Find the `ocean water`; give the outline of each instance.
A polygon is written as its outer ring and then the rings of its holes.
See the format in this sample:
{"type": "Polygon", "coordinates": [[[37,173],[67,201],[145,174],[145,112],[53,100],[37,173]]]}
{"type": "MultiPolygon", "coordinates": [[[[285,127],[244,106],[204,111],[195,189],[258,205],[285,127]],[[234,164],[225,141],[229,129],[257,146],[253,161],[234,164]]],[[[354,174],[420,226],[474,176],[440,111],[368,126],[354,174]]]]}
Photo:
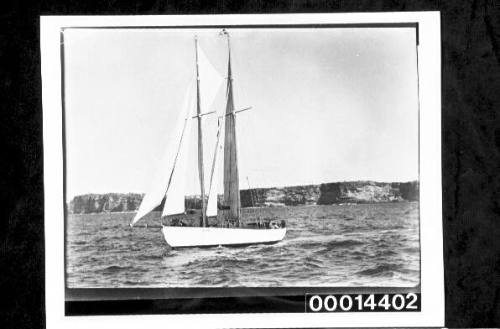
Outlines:
{"type": "Polygon", "coordinates": [[[69,215],[67,221],[66,242],[67,286],[71,288],[114,287],[239,287],[334,286],[357,287],[363,286],[406,287],[414,286],[420,283],[419,215],[417,202],[286,207],[266,208],[243,208],[243,218],[265,216],[287,220],[287,233],[283,241],[273,245],[260,245],[237,248],[220,247],[204,249],[197,248],[172,250],[167,245],[158,226],[159,213],[153,213],[138,225],[147,223],[149,227],[131,227],[127,226],[135,213],[118,213],[69,215]]]}

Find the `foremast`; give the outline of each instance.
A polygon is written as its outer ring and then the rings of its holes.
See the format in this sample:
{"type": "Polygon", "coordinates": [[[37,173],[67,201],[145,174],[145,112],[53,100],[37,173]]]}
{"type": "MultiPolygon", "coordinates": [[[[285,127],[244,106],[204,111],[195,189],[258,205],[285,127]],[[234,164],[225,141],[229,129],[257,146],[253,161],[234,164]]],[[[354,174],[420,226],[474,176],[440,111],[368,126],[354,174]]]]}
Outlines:
{"type": "Polygon", "coordinates": [[[197,98],[197,110],[198,132],[198,166],[200,185],[201,192],[202,212],[202,221],[200,226],[206,227],[208,226],[206,214],[205,188],[204,177],[203,151],[203,145],[202,122],[201,104],[200,97],[200,82],[198,60],[198,41],[195,35],[196,69],[196,80],[197,92],[196,90],[197,98]]]}

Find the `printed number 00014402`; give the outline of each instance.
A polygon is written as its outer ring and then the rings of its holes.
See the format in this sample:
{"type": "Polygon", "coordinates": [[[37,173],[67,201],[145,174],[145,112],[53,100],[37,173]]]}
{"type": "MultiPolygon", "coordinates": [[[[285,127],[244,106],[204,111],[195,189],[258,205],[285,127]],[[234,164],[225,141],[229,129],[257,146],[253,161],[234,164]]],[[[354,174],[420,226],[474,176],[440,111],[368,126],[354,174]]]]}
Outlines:
{"type": "Polygon", "coordinates": [[[420,311],[420,294],[414,293],[408,293],[404,294],[322,294],[306,295],[306,312],[371,312],[369,311],[379,312],[420,311]]]}

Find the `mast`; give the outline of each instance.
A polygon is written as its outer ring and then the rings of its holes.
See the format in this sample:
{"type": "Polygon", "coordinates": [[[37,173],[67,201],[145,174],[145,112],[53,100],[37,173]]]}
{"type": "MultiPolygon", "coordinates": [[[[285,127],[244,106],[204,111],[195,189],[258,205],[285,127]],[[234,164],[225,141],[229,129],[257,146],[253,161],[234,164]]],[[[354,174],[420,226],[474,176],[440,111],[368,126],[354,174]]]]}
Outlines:
{"type": "Polygon", "coordinates": [[[198,165],[200,184],[201,191],[202,211],[202,226],[207,227],[206,209],[205,194],[204,174],[203,155],[203,145],[202,124],[202,120],[200,100],[200,83],[198,61],[198,41],[196,35],[195,37],[196,63],[196,70],[197,102],[197,108],[198,130],[198,165]]]}
{"type": "Polygon", "coordinates": [[[239,184],[239,179],[237,155],[235,108],[234,107],[231,64],[230,37],[227,31],[223,30],[223,34],[227,35],[228,49],[228,66],[227,89],[227,102],[225,116],[226,116],[225,125],[224,154],[224,202],[225,206],[229,206],[229,210],[224,213],[226,213],[225,218],[236,220],[236,225],[240,227],[241,211],[239,184]]]}

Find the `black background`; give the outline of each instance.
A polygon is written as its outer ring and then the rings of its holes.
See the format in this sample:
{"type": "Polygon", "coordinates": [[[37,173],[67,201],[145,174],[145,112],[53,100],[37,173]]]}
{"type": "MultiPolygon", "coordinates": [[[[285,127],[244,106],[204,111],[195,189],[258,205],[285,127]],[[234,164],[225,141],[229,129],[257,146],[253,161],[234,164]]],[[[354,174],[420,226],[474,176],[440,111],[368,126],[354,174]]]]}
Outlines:
{"type": "Polygon", "coordinates": [[[39,40],[39,15],[134,14],[296,13],[333,12],[360,12],[440,10],[442,15],[442,128],[444,256],[445,263],[446,327],[500,327],[500,126],[499,101],[500,55],[499,2],[494,0],[460,1],[284,1],[165,1],[98,1],[70,0],[33,2],[21,1],[0,1],[0,83],[1,107],[0,126],[1,144],[0,169],[1,173],[0,188],[0,328],[41,328],[45,327],[44,302],[43,160],[40,59],[39,40]]]}

